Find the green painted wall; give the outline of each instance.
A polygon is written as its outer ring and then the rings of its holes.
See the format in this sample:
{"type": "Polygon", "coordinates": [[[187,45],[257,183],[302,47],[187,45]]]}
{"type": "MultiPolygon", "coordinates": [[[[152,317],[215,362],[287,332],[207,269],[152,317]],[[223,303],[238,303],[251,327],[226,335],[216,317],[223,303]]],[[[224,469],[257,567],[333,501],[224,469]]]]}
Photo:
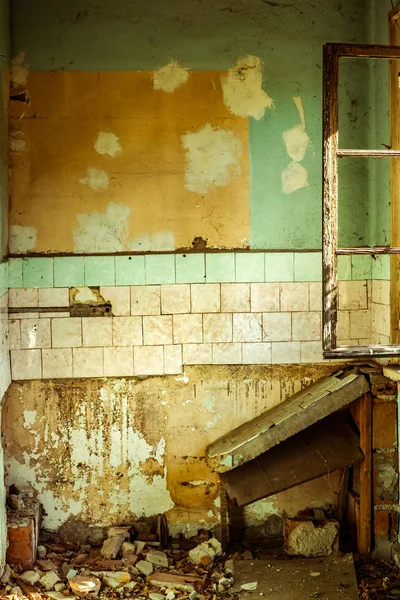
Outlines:
{"type": "MultiPolygon", "coordinates": [[[[33,8],[31,0],[14,0],[12,4],[12,54],[25,53],[30,70],[139,70],[159,68],[172,58],[192,69],[203,70],[226,69],[235,65],[238,58],[250,54],[260,56],[264,64],[264,88],[276,103],[261,120],[250,119],[249,128],[251,184],[251,247],[256,248],[312,249],[321,247],[321,114],[322,92],[322,45],[327,42],[371,42],[375,33],[369,22],[373,10],[373,17],[385,22],[391,5],[368,3],[363,0],[310,3],[306,0],[289,3],[283,0],[272,3],[261,0],[238,0],[211,2],[199,0],[179,0],[172,3],[161,0],[98,0],[94,3],[88,1],[36,0],[33,8]],[[285,130],[300,123],[299,114],[292,99],[301,96],[310,144],[302,164],[308,173],[309,185],[290,194],[282,193],[281,174],[290,162],[281,136],[285,130]]],[[[385,170],[353,165],[342,183],[352,201],[341,204],[341,244],[346,245],[364,245],[387,238],[388,217],[372,193],[385,177],[385,170]]],[[[353,72],[342,82],[350,87],[345,103],[351,103],[357,93],[359,116],[371,101],[386,102],[383,93],[377,99],[375,86],[372,90],[362,69],[355,77],[353,72]]],[[[366,134],[352,131],[351,126],[347,137],[362,140],[366,134]]]]}

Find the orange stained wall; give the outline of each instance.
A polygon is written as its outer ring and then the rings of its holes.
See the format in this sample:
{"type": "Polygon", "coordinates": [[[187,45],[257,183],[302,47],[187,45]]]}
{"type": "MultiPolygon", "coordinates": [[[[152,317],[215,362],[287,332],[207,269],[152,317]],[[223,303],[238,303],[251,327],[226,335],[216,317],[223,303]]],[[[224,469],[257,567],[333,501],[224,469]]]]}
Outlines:
{"type": "MultiPolygon", "coordinates": [[[[32,247],[20,249],[41,253],[80,252],[88,253],[137,250],[168,250],[191,247],[193,239],[200,236],[208,240],[208,247],[245,247],[250,237],[248,143],[248,120],[234,115],[224,106],[220,81],[221,71],[191,72],[186,83],[172,92],[154,89],[153,72],[83,72],[30,72],[26,81],[31,103],[11,101],[11,137],[12,143],[10,225],[34,228],[36,239],[32,247]],[[210,184],[204,194],[187,188],[188,158],[183,136],[205,129],[228,131],[235,143],[236,159],[225,171],[229,180],[225,185],[210,184]],[[95,146],[99,133],[113,133],[121,149],[113,155],[96,152],[95,146]]],[[[224,147],[203,145],[195,151],[196,171],[201,179],[202,161],[206,170],[221,161],[225,161],[224,147]]]]}

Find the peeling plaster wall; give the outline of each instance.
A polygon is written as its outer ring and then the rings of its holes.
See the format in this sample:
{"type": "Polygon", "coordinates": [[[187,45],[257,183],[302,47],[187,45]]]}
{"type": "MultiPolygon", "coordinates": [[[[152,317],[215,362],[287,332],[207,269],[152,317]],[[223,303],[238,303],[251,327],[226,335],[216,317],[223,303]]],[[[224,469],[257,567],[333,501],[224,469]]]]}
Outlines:
{"type": "MultiPolygon", "coordinates": [[[[333,366],[316,367],[208,367],[188,368],[185,377],[159,377],[142,380],[132,379],[93,379],[70,381],[48,381],[14,382],[7,392],[3,412],[7,483],[31,484],[37,489],[45,511],[44,527],[55,530],[72,514],[92,524],[107,525],[130,522],[134,519],[166,512],[172,533],[194,534],[198,528],[213,528],[219,520],[219,497],[218,478],[205,463],[205,451],[207,444],[234,427],[266,410],[317,378],[331,371],[333,366]]],[[[247,526],[259,526],[269,514],[281,514],[285,509],[290,515],[308,505],[334,504],[339,482],[335,474],[255,504],[244,511],[243,520],[247,526]]]]}
{"type": "MultiPolygon", "coordinates": [[[[168,250],[191,247],[194,237],[203,237],[211,247],[232,247],[310,249],[321,247],[321,75],[322,45],[328,41],[372,43],[376,34],[368,24],[369,10],[364,1],[311,4],[306,0],[293,3],[234,0],[225,6],[219,2],[207,6],[196,0],[174,2],[174,11],[161,1],[102,0],[94,4],[37,1],[33,12],[30,0],[12,2],[14,80],[28,89],[31,105],[12,101],[13,164],[12,225],[35,229],[36,241],[32,248],[23,242],[24,230],[13,231],[23,238],[11,246],[12,252],[91,252],[80,236],[82,217],[103,223],[110,203],[120,204],[130,210],[121,234],[112,222],[108,234],[93,241],[91,251],[168,250]],[[216,153],[215,141],[197,146],[197,171],[203,172],[203,185],[193,185],[193,163],[187,149],[187,138],[208,128],[241,141],[241,152],[216,153]],[[117,137],[118,152],[98,151],[100,133],[117,137]],[[292,151],[294,136],[300,137],[301,154],[292,151]],[[298,106],[301,102],[303,119],[299,125],[298,106]],[[151,223],[142,217],[151,211],[151,223]]],[[[379,174],[351,163],[344,179],[350,203],[343,203],[342,235],[344,246],[367,245],[377,232],[381,241],[388,232],[388,204],[376,207],[372,189],[379,174]],[[381,222],[376,233],[370,215],[378,215],[381,222]]],[[[360,127],[375,91],[371,72],[355,69],[342,78],[344,127],[352,141],[361,142],[368,127],[360,127]]],[[[388,7],[377,6],[374,17],[386,20],[388,7]]],[[[379,142],[390,143],[384,136],[379,142]]],[[[25,234],[32,240],[30,229],[25,234]]]]}

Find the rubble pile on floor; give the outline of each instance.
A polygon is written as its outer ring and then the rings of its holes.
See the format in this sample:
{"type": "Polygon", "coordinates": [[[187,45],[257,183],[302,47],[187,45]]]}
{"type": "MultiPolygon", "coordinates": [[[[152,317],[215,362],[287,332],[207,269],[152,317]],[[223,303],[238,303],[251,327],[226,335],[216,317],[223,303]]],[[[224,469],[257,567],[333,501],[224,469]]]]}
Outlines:
{"type": "Polygon", "coordinates": [[[206,539],[194,547],[185,540],[173,542],[161,550],[161,544],[155,535],[143,533],[138,535],[129,527],[113,527],[108,529],[106,538],[91,539],[91,543],[77,544],[56,539],[38,546],[36,559],[32,565],[8,565],[1,581],[2,585],[1,596],[6,597],[27,596],[33,599],[42,595],[53,600],[71,600],[77,597],[119,598],[132,597],[153,600],[207,599],[226,593],[233,584],[233,561],[227,556],[223,556],[221,544],[216,538],[206,539]]]}

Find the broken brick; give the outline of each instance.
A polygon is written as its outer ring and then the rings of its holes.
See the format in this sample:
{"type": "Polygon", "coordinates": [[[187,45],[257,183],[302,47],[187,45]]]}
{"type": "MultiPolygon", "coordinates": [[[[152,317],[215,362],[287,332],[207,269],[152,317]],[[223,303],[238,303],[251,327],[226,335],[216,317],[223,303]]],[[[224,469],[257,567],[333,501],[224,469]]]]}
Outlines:
{"type": "Polygon", "coordinates": [[[382,537],[388,537],[389,533],[389,513],[386,511],[374,511],[374,535],[382,537]]]}

